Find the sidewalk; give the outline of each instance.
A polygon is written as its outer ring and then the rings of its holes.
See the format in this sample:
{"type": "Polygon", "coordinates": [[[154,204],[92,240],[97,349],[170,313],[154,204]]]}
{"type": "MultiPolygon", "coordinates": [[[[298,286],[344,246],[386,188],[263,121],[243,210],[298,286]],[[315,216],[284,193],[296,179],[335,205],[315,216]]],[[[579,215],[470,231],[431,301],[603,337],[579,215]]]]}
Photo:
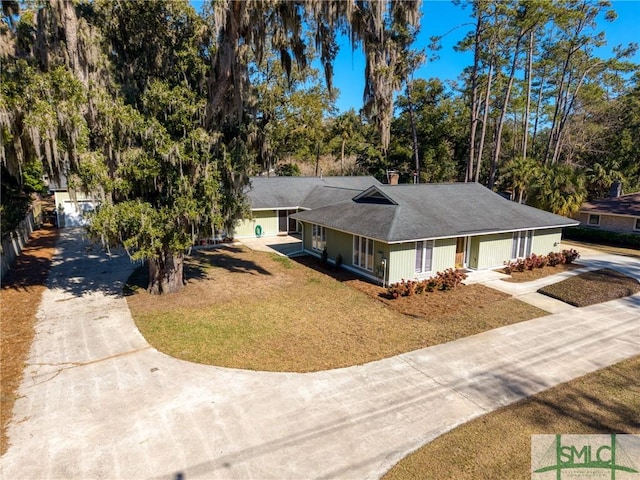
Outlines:
{"type": "MultiPolygon", "coordinates": [[[[459,424],[573,378],[640,354],[640,295],[588,307],[569,310],[361,366],[308,374],[251,372],[189,363],[163,355],[148,345],[135,327],[120,287],[134,267],[125,256],[108,260],[104,254],[88,251],[77,230],[64,231],[49,282],[39,310],[36,336],[9,430],[10,449],[0,460],[0,477],[13,479],[176,478],[247,479],[378,478],[405,455],[459,424]]],[[[614,265],[640,278],[640,262],[594,257],[589,266],[614,265]]]]}

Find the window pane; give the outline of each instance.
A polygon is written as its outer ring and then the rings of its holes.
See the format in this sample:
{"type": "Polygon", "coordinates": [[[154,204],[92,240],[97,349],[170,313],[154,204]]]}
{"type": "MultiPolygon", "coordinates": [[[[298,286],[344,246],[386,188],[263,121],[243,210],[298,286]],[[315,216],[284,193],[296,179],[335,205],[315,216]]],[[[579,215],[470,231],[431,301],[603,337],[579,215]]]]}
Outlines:
{"type": "Polygon", "coordinates": [[[526,234],[527,234],[526,239],[526,245],[525,256],[531,256],[532,246],[533,231],[527,231],[526,234]]]}
{"type": "Polygon", "coordinates": [[[360,245],[360,237],[356,236],[354,236],[353,255],[353,264],[359,266],[360,264],[359,257],[360,259],[359,253],[360,245]]]}
{"type": "Polygon", "coordinates": [[[518,232],[514,232],[513,234],[512,241],[512,247],[511,258],[513,259],[517,258],[518,246],[518,242],[519,236],[518,232]]]}
{"type": "Polygon", "coordinates": [[[369,239],[366,240],[367,246],[367,250],[366,263],[365,267],[369,270],[373,270],[373,251],[374,247],[373,244],[373,240],[369,239]]]}
{"type": "Polygon", "coordinates": [[[415,272],[419,274],[422,270],[422,260],[423,242],[416,242],[415,249],[415,272]]]}
{"type": "Polygon", "coordinates": [[[432,270],[432,263],[433,245],[433,241],[434,240],[425,242],[424,263],[424,271],[427,272],[432,270]]]}

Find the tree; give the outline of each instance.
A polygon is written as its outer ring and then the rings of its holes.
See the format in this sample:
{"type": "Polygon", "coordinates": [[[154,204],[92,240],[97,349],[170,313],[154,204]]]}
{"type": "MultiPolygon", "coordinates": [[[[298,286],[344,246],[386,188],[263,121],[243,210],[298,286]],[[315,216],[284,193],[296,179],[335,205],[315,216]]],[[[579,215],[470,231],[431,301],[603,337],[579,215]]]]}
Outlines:
{"type": "Polygon", "coordinates": [[[571,166],[559,164],[554,165],[547,165],[540,169],[538,174],[531,185],[530,192],[528,197],[531,205],[541,209],[549,211],[559,215],[568,216],[574,215],[586,198],[586,192],[584,176],[574,170],[571,166]]]}
{"type": "Polygon", "coordinates": [[[367,59],[365,98],[368,110],[379,132],[382,146],[387,147],[397,67],[406,46],[388,33],[399,26],[418,28],[420,2],[276,1],[217,2],[210,4],[205,20],[185,1],[112,2],[104,0],[77,3],[70,0],[54,0],[49,3],[35,3],[32,9],[24,12],[15,26],[3,27],[3,58],[0,127],[2,131],[2,161],[15,176],[30,159],[44,157],[52,175],[64,174],[74,183],[100,195],[102,204],[92,222],[92,232],[108,245],[123,245],[134,259],[145,259],[149,266],[149,290],[153,293],[176,292],[183,287],[183,252],[198,235],[207,235],[220,228],[231,228],[244,209],[244,192],[253,163],[257,158],[254,121],[256,113],[250,67],[261,62],[265,48],[274,48],[288,77],[294,62],[303,69],[310,59],[306,47],[306,31],[314,38],[329,90],[338,29],[345,30],[354,46],[361,45],[367,59]]]}
{"type": "Polygon", "coordinates": [[[519,157],[506,164],[498,183],[501,187],[507,189],[512,189],[513,193],[513,200],[517,199],[517,203],[523,203],[530,188],[533,183],[539,175],[540,171],[540,165],[534,160],[530,158],[519,157]]]}
{"type": "Polygon", "coordinates": [[[363,143],[364,139],[362,133],[362,124],[359,117],[353,109],[341,114],[334,118],[330,128],[330,133],[332,137],[330,145],[334,145],[331,152],[340,157],[340,168],[341,176],[345,174],[344,162],[346,157],[354,154],[359,146],[363,143]]]}
{"type": "Polygon", "coordinates": [[[461,146],[466,140],[465,129],[460,120],[462,116],[460,106],[439,80],[435,79],[428,80],[416,79],[413,83],[411,103],[405,95],[399,95],[396,102],[396,107],[399,113],[392,125],[392,140],[388,157],[392,168],[401,172],[403,181],[411,181],[407,176],[414,172],[415,148],[410,148],[413,144],[414,130],[418,148],[422,155],[421,181],[431,182],[454,181],[458,178],[456,158],[462,157],[463,153],[461,146]]]}

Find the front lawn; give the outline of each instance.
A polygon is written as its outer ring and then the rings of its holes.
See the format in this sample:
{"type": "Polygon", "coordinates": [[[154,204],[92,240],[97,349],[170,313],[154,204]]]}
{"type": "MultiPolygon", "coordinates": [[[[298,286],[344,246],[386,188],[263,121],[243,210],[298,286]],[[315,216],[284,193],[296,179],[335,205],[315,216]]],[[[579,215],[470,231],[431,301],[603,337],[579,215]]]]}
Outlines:
{"type": "Polygon", "coordinates": [[[228,247],[194,253],[187,266],[188,285],[183,292],[165,296],[150,296],[141,286],[145,286],[144,269],[131,277],[127,299],[136,324],[149,343],[159,350],[177,358],[200,363],[255,370],[308,372],[362,364],[548,314],[504,294],[479,285],[464,286],[452,291],[390,301],[380,296],[385,290],[345,272],[317,269],[318,260],[307,257],[298,261],[241,247],[228,247]]]}

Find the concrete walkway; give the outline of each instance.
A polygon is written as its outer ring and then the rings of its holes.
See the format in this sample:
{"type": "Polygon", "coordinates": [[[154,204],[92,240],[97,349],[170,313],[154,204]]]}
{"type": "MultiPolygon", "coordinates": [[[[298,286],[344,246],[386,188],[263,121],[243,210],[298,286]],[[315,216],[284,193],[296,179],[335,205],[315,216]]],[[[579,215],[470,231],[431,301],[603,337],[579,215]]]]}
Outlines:
{"type": "MultiPolygon", "coordinates": [[[[103,253],[89,251],[78,230],[64,230],[59,245],[59,253],[38,313],[37,331],[9,432],[11,447],[1,459],[0,477],[16,479],[53,478],[78,479],[121,478],[303,479],[312,478],[371,479],[378,478],[405,455],[461,423],[565,381],[640,354],[640,295],[586,308],[570,310],[365,365],[311,374],[249,372],[187,363],[157,352],[144,341],[133,323],[126,302],[119,292],[133,266],[124,256],[108,260],[103,253]]],[[[639,261],[595,256],[589,266],[612,264],[640,279],[639,261]]]]}

